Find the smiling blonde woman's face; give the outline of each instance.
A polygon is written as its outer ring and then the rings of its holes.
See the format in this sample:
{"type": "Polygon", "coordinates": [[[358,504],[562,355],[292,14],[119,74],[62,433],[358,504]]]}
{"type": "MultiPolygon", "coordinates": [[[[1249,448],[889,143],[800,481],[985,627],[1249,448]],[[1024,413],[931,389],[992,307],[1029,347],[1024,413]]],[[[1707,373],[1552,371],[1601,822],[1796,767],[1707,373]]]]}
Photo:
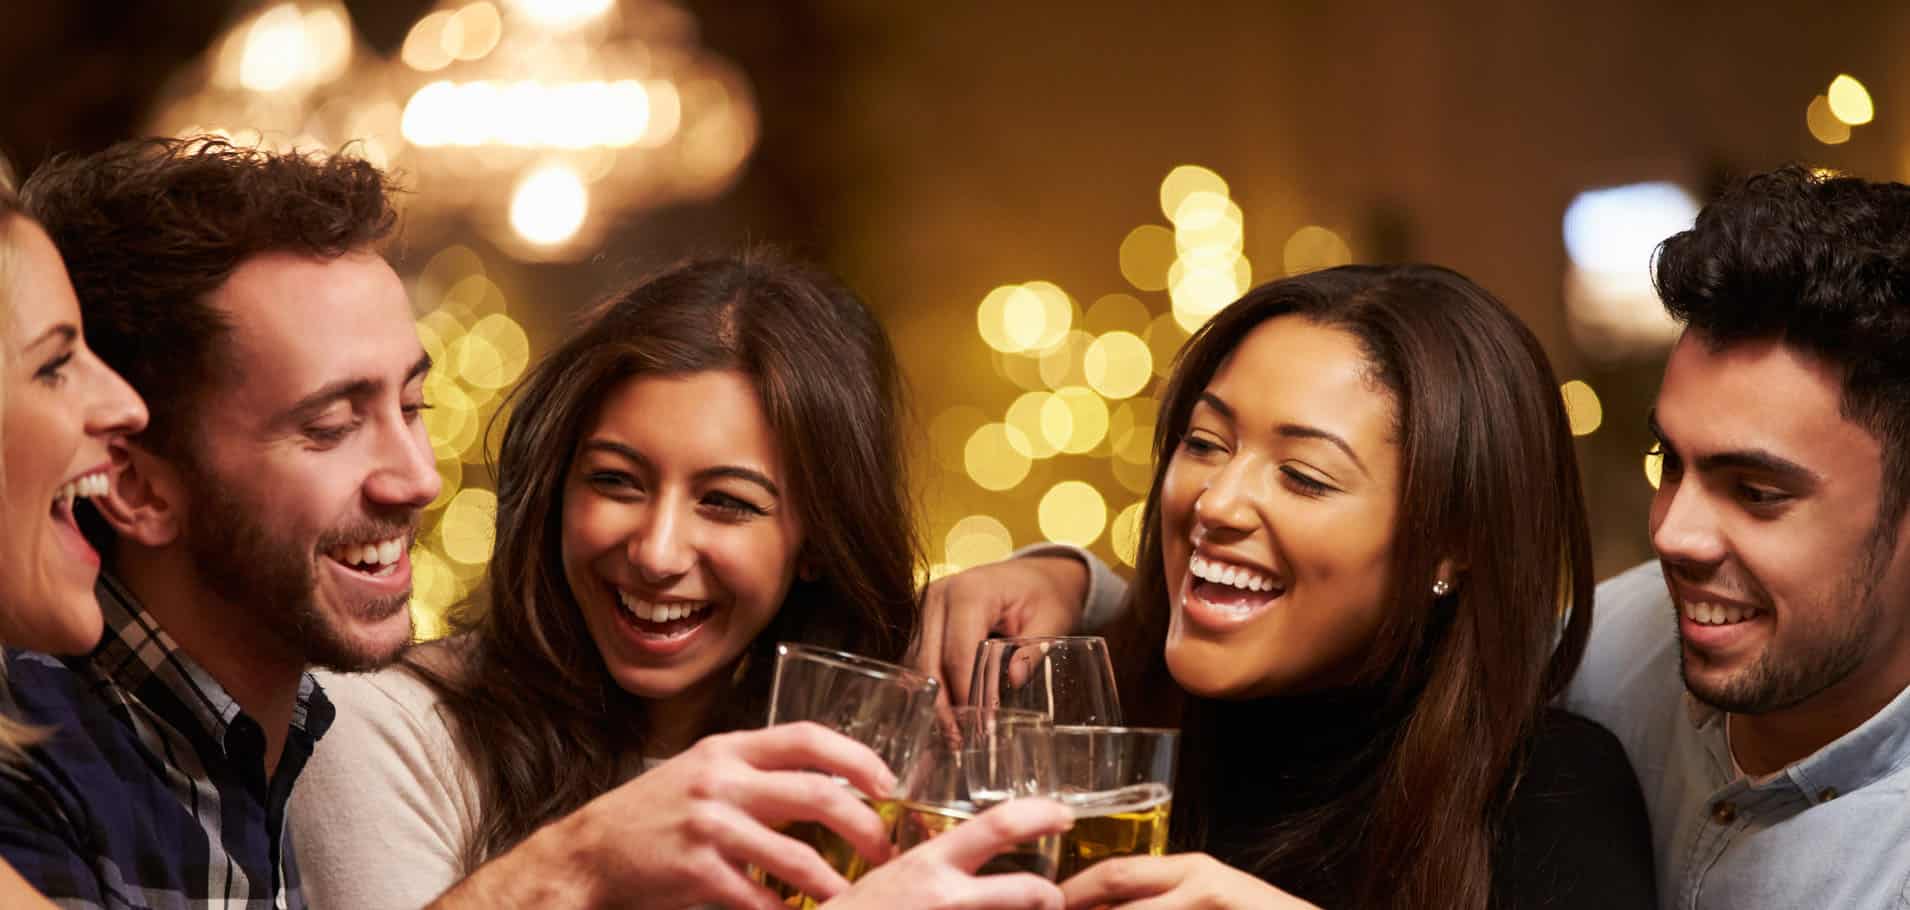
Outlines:
{"type": "Polygon", "coordinates": [[[1270,319],[1246,335],[1196,401],[1186,432],[1172,450],[1161,490],[1162,552],[1172,614],[1165,655],[1172,674],[1187,691],[1201,697],[1235,699],[1310,690],[1346,682],[1374,635],[1391,596],[1390,571],[1401,471],[1395,398],[1372,378],[1367,358],[1353,334],[1291,315],[1270,319]]]}
{"type": "Polygon", "coordinates": [[[74,518],[74,498],[104,493],[112,473],[107,446],[112,437],[137,432],[147,422],[144,404],[118,375],[107,368],[85,345],[78,304],[59,255],[43,231],[25,218],[10,216],[0,228],[0,248],[4,248],[4,271],[0,273],[0,304],[6,311],[3,360],[4,405],[0,405],[0,477],[0,563],[9,567],[0,577],[0,641],[13,646],[63,653],[88,651],[100,637],[101,619],[93,588],[99,569],[99,556],[80,533],[74,518]]]}

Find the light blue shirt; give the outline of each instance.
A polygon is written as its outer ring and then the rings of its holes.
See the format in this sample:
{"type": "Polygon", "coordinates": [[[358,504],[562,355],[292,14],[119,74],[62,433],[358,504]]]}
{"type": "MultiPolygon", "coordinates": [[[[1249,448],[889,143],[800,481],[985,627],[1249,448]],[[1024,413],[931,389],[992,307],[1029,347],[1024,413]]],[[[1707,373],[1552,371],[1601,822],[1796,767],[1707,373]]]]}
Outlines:
{"type": "Polygon", "coordinates": [[[1564,706],[1605,726],[1621,740],[1639,779],[1651,816],[1661,905],[1668,910],[1788,910],[1798,908],[1910,908],[1910,689],[1861,726],[1812,754],[1762,779],[1751,779],[1736,771],[1726,741],[1724,715],[1686,695],[1680,675],[1675,613],[1656,561],[1632,569],[1598,586],[1591,640],[1583,663],[1564,698],[1564,706]]]}

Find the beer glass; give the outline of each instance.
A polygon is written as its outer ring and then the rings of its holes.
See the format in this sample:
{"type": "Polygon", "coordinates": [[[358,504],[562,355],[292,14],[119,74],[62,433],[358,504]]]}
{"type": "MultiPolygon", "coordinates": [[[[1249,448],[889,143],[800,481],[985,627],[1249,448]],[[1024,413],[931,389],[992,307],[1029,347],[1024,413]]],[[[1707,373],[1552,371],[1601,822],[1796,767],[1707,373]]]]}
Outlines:
{"type": "MultiPolygon", "coordinates": [[[[813,721],[848,736],[873,750],[899,779],[908,771],[918,749],[931,740],[936,717],[935,704],[940,684],[931,677],[905,667],[839,651],[800,644],[782,643],[777,646],[777,663],[770,696],[768,724],[813,721]]],[[[782,832],[811,846],[829,865],[852,883],[868,869],[866,861],[834,831],[816,822],[796,822],[784,828],[782,832]]],[[[756,876],[789,907],[809,910],[819,903],[793,887],[759,872],[756,876]]],[[[860,794],[881,812],[880,801],[894,794],[860,794]]]]}
{"type": "Polygon", "coordinates": [[[1063,838],[1058,877],[1062,881],[1106,858],[1128,855],[1161,855],[1166,851],[1173,779],[1178,750],[1178,731],[1170,729],[1059,725],[1052,729],[1057,799],[1073,811],[1075,823],[1063,838]]]}
{"type": "Polygon", "coordinates": [[[1037,711],[1050,717],[1056,725],[1114,726],[1122,721],[1112,664],[1105,640],[1091,635],[986,639],[980,644],[972,677],[971,700],[977,706],[1037,711]]]}
{"type": "MultiPolygon", "coordinates": [[[[879,804],[898,854],[943,833],[995,805],[1022,796],[1054,796],[1052,724],[1037,712],[967,706],[955,708],[916,756],[895,801],[879,804]]],[[[1061,837],[1058,833],[1015,845],[979,867],[978,874],[1029,872],[1053,881],[1058,866],[1061,837]]]]}

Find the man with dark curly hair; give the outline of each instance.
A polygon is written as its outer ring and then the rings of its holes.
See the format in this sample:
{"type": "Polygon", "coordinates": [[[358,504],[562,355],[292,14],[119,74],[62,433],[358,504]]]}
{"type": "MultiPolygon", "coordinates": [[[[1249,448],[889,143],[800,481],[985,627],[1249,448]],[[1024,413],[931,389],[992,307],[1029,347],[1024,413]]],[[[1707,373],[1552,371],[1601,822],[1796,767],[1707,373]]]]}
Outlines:
{"type": "Polygon", "coordinates": [[[1662,901],[1675,907],[1884,907],[1910,902],[1910,818],[1902,810],[1910,773],[1910,536],[1904,533],[1910,489],[1910,186],[1812,174],[1794,166],[1744,180],[1703,209],[1694,227],[1665,241],[1656,260],[1656,283],[1668,311],[1687,326],[1668,361],[1650,425],[1664,462],[1649,525],[1658,560],[1608,581],[1598,589],[1594,640],[1567,700],[1620,735],[1637,770],[1651,810],[1662,901]]]}

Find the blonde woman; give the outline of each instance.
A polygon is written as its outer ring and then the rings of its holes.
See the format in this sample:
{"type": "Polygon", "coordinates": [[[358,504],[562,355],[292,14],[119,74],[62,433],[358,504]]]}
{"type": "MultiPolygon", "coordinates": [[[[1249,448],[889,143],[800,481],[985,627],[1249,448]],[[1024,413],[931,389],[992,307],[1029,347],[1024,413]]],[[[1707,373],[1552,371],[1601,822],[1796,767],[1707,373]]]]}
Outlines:
{"type": "MultiPolygon", "coordinates": [[[[81,533],[74,512],[75,501],[104,491],[110,472],[109,441],[140,430],[147,420],[144,404],[123,380],[98,360],[85,345],[77,300],[60,257],[43,231],[22,212],[4,161],[0,159],[0,568],[0,641],[9,646],[60,653],[85,653],[98,640],[103,622],[93,590],[100,558],[81,533]]],[[[26,750],[42,733],[0,712],[0,774],[29,759],[26,750]]],[[[0,904],[9,907],[51,907],[10,866],[0,862],[0,904]]],[[[32,837],[34,832],[0,830],[0,840],[32,837]]]]}

